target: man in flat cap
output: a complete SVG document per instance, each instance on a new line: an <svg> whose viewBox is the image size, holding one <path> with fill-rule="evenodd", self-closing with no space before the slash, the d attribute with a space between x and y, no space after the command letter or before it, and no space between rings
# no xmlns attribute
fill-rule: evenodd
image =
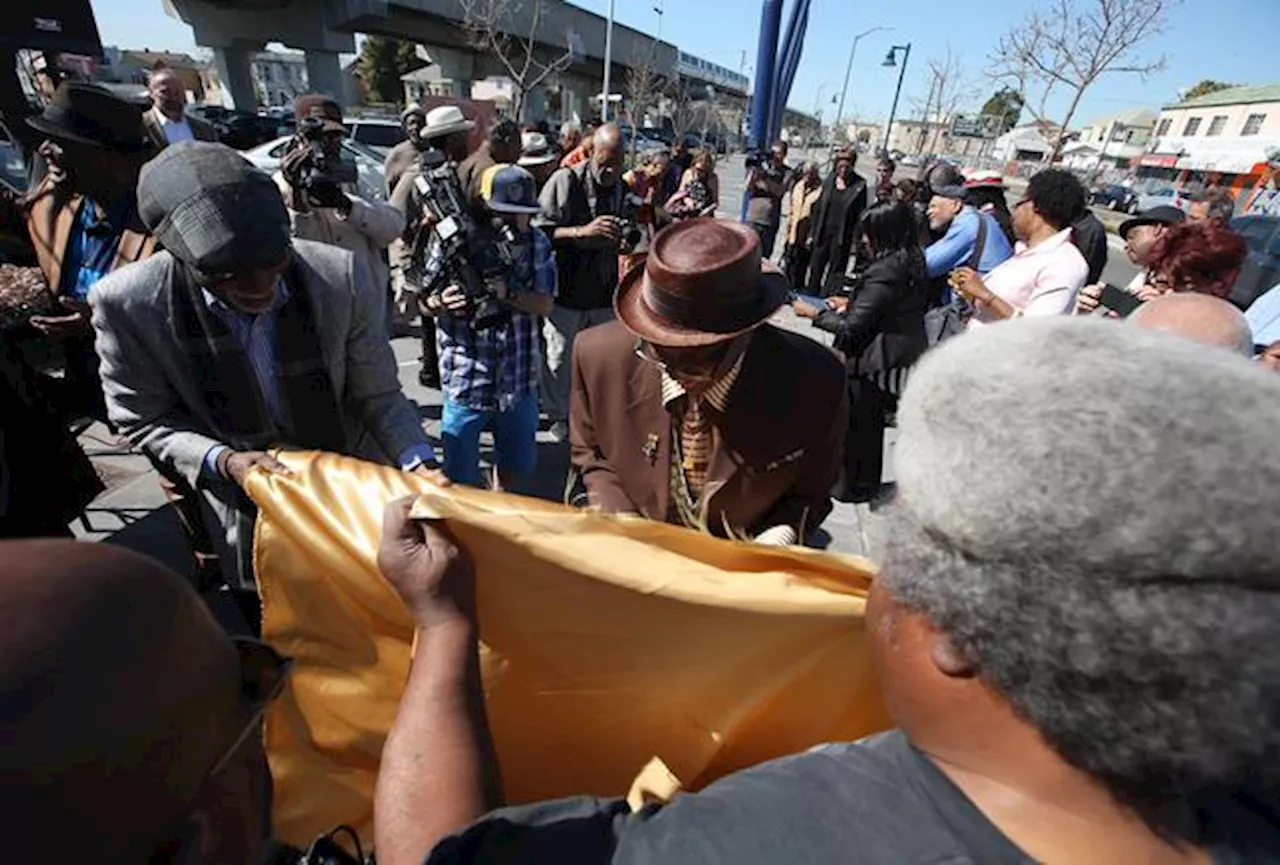
<svg viewBox="0 0 1280 865"><path fill-rule="evenodd" d="M140 213L166 251L97 283L91 301L109 416L131 442L202 495L204 515L230 585L252 588L251 528L255 510L241 488L253 469L282 470L267 451L280 445L344 453L412 469L434 465L434 455L414 407L400 389L395 361L385 335L380 296L369 288L367 272L350 253L331 245L290 239L288 214L273 182L235 152L218 144L190 142L170 146L143 170L138 191Z"/></svg>

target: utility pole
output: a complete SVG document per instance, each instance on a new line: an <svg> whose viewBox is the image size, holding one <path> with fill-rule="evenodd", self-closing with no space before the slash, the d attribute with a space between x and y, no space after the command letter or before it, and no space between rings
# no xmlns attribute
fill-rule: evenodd
<svg viewBox="0 0 1280 865"><path fill-rule="evenodd" d="M601 113L602 120L608 123L610 104L613 30L615 7L615 0L610 0L607 22L603 80L603 95Z"/></svg>
<svg viewBox="0 0 1280 865"><path fill-rule="evenodd" d="M832 124L839 126L842 119L853 61L859 41L866 36L876 32L891 30L890 27L877 26L856 35L852 43L838 108Z"/></svg>
<svg viewBox="0 0 1280 865"><path fill-rule="evenodd" d="M924 107L919 138L917 144L917 155L923 154L925 143L928 137L929 127L929 113L933 103L935 88L938 83L938 76L935 70L931 81L929 93Z"/></svg>
<svg viewBox="0 0 1280 865"><path fill-rule="evenodd" d="M904 52L902 63L889 118L885 130L885 136L882 150L888 151L888 145L892 127L898 104L911 48L911 43L900 46L896 45L891 47L882 65L891 68L896 65L896 52L900 51Z"/></svg>

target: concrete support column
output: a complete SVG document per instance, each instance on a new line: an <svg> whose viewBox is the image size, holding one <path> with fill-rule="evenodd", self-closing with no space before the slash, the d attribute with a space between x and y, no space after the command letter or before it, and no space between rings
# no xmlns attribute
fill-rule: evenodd
<svg viewBox="0 0 1280 865"><path fill-rule="evenodd" d="M338 52L332 51L305 50L305 63L308 81L307 85L310 92L330 96L341 104L345 104L347 100Z"/></svg>
<svg viewBox="0 0 1280 865"><path fill-rule="evenodd" d="M255 110L257 101L250 69L251 51L242 47L221 47L213 49L215 65L223 87L229 96L233 108L251 111Z"/></svg>
<svg viewBox="0 0 1280 865"><path fill-rule="evenodd" d="M434 63L439 66L442 78L451 81L451 95L457 98L470 99L475 76L475 56L469 52L433 46L429 46L428 53Z"/></svg>

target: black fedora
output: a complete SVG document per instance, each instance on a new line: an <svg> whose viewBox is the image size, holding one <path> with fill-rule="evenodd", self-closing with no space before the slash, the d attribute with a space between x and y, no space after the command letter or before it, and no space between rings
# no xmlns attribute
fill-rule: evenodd
<svg viewBox="0 0 1280 865"><path fill-rule="evenodd" d="M141 110L99 86L80 82L65 82L60 85L42 114L27 119L27 123L33 128L52 139L72 142L129 153L142 151L149 147L143 128Z"/></svg>

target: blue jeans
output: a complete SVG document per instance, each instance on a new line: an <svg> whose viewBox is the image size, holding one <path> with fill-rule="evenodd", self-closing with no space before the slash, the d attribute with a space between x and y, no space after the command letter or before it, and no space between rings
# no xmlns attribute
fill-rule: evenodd
<svg viewBox="0 0 1280 865"><path fill-rule="evenodd" d="M506 411L472 409L445 398L442 415L442 429L445 474L455 483L482 486L479 464L479 435L487 427L494 435L494 462L504 477L526 476L536 466L536 436L539 420L539 401L536 392L522 396Z"/></svg>

